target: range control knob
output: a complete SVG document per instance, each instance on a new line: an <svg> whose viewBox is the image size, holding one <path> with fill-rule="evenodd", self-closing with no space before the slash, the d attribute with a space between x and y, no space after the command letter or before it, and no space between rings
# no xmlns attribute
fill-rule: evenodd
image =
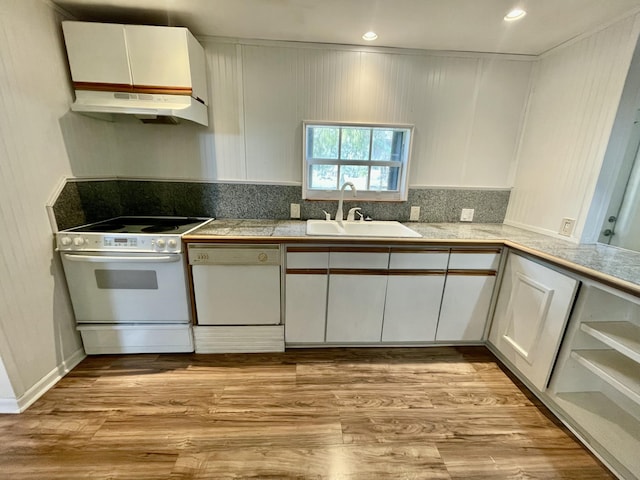
<svg viewBox="0 0 640 480"><path fill-rule="evenodd" d="M167 243L169 248L173 249L177 247L177 241L174 239L169 239Z"/></svg>
<svg viewBox="0 0 640 480"><path fill-rule="evenodd" d="M70 246L72 242L71 238L67 237L62 237L60 241L60 244L63 246Z"/></svg>
<svg viewBox="0 0 640 480"><path fill-rule="evenodd" d="M81 237L75 237L73 240L73 244L78 247L83 245L85 244L85 240Z"/></svg>
<svg viewBox="0 0 640 480"><path fill-rule="evenodd" d="M165 247L166 243L164 239L158 239L156 242L157 247L162 249L163 248Z"/></svg>

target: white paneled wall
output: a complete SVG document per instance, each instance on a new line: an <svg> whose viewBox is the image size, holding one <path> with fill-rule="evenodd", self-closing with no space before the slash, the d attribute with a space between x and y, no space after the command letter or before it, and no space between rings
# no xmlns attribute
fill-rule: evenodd
<svg viewBox="0 0 640 480"><path fill-rule="evenodd" d="M479 56L446 56L419 54L406 54L350 50L264 46L243 46L243 67L247 174L249 180L301 182L301 120L410 123L416 125L410 185L484 186L507 187L528 89L530 62Z"/></svg>
<svg viewBox="0 0 640 480"><path fill-rule="evenodd" d="M541 58L536 66L531 98L518 159L518 166L505 223L553 234L559 230L563 216L577 220L573 237L579 239L583 230L629 67L640 29L639 16L632 16L592 35L551 51Z"/></svg>
<svg viewBox="0 0 640 480"><path fill-rule="evenodd" d="M4 0L0 17L0 195L0 232L4 233L0 253L0 355L18 401L27 392L37 395L32 388L45 378L48 383L63 370L67 361L81 354L81 345L77 335L62 269L54 253L51 232L45 206L61 177L72 175L72 165L67 150L71 144L77 156L79 172L84 173L100 171L108 172L109 161L102 162L85 135L99 136L102 126L92 130L92 119L68 119L71 96L58 16L50 5L38 0ZM87 156L102 166L82 165L78 149L85 144ZM83 135L66 143L63 131L65 124Z"/></svg>
<svg viewBox="0 0 640 480"><path fill-rule="evenodd" d="M410 185L510 188L516 146L529 88L532 58L488 55L429 54L425 52L370 50L354 48L286 43L233 43L204 38L210 81L210 127L139 125L117 126L121 148L120 175L163 178L183 178L209 180L301 184L302 120L321 120L415 124L414 151L410 176Z"/></svg>

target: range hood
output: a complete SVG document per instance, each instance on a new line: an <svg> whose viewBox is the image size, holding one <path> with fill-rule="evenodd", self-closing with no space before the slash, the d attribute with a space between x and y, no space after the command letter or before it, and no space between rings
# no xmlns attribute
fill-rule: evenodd
<svg viewBox="0 0 640 480"><path fill-rule="evenodd" d="M176 124L183 120L188 120L203 125L208 126L207 107L190 96L182 95L162 95L139 93L113 92L81 90L76 90L76 101L71 106L72 111L83 113L95 113L115 115L124 114L133 116L144 123L155 123Z"/></svg>
<svg viewBox="0 0 640 480"><path fill-rule="evenodd" d="M100 117L108 116L116 120L123 115L132 116L146 123L180 123L181 119L208 126L205 60L203 48L186 28L111 24L86 22L64 21L63 30L76 99L70 108L74 111Z"/></svg>

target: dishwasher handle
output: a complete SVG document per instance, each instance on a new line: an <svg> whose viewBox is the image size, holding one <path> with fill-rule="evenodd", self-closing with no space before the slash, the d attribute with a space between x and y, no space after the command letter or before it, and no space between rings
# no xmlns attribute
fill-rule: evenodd
<svg viewBox="0 0 640 480"><path fill-rule="evenodd" d="M169 255L137 256L105 256L93 255L71 254L66 253L62 255L67 260L75 262L98 263L113 263L117 262L122 263L171 263L180 261L181 257L180 255Z"/></svg>

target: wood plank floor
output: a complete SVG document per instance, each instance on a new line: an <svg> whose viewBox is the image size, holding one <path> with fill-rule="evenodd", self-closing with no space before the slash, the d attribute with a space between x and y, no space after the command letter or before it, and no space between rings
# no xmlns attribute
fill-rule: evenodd
<svg viewBox="0 0 640 480"><path fill-rule="evenodd" d="M22 415L0 415L0 478L15 479L291 479L608 479L615 478L518 383L504 372L485 348L436 348L290 350L280 354L94 356L86 359Z"/></svg>

